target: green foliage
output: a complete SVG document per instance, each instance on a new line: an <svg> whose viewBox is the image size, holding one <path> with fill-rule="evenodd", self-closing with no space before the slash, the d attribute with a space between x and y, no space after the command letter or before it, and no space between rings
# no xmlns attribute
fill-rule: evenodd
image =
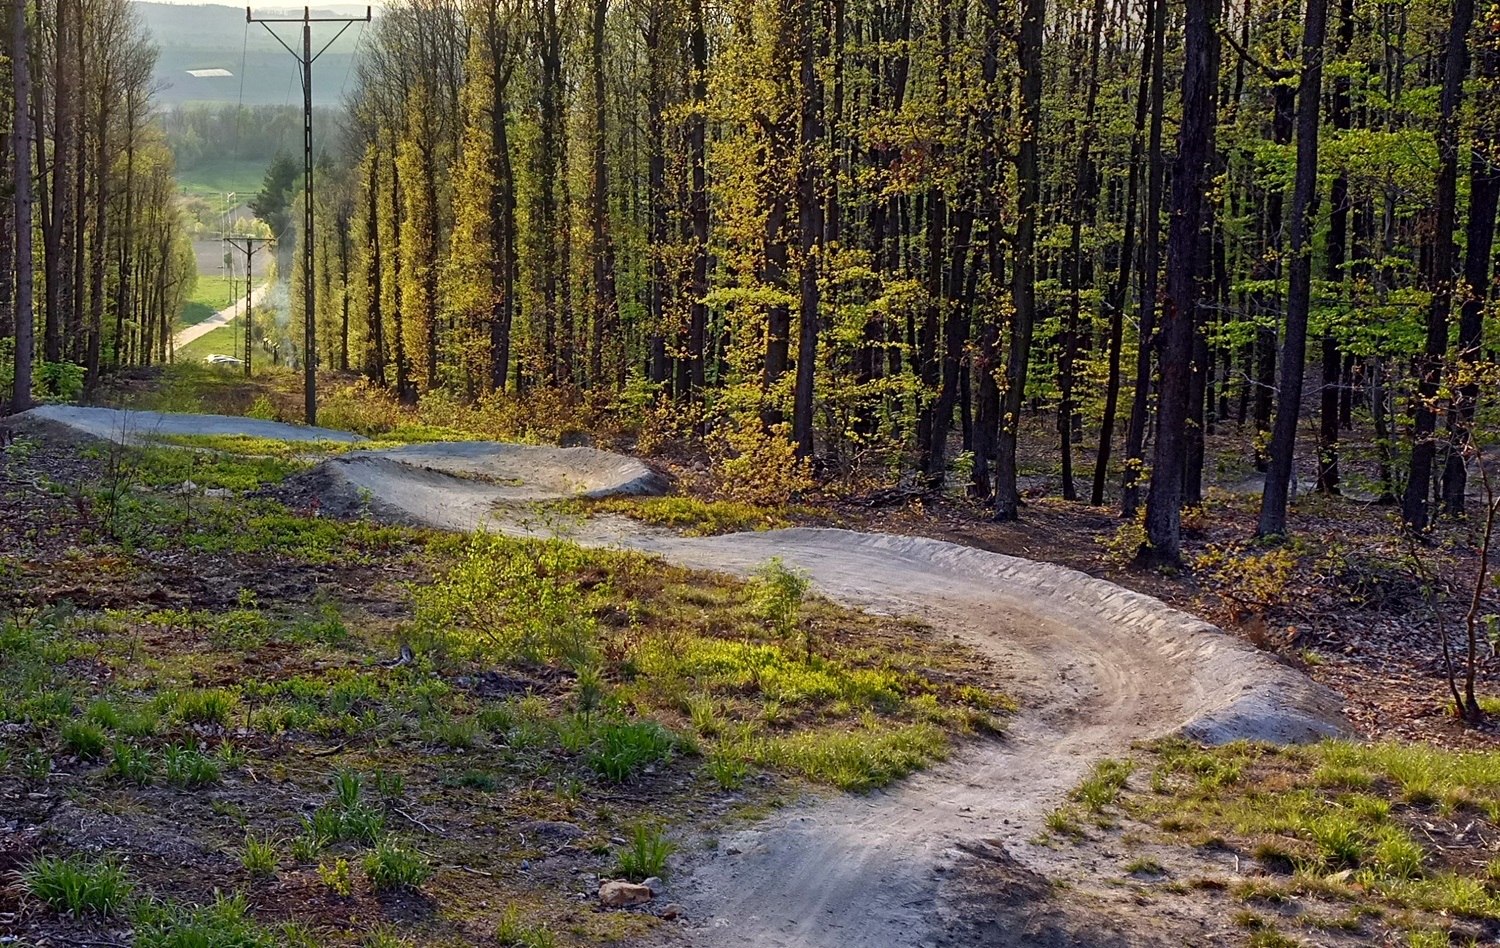
<svg viewBox="0 0 1500 948"><path fill-rule="evenodd" d="M928 724L914 724L887 731L847 731L807 732L765 741L756 745L757 758L764 764L784 766L821 783L827 783L846 791L863 792L878 788L947 756L947 741L940 729Z"/></svg>
<svg viewBox="0 0 1500 948"><path fill-rule="evenodd" d="M270 877L275 875L279 860L274 838L259 838L247 833L241 858L241 862L245 869L254 876Z"/></svg>
<svg viewBox="0 0 1500 948"><path fill-rule="evenodd" d="M1081 804L1090 812L1097 813L1112 805L1125 786L1133 767L1129 762L1121 762L1107 759L1096 763L1091 774L1071 794L1072 798Z"/></svg>
<svg viewBox="0 0 1500 948"><path fill-rule="evenodd" d="M811 584L810 578L805 572L788 568L778 556L754 569L753 575L756 591L756 607L782 640L790 640L796 632L803 600ZM807 651L811 654L811 642L809 638Z"/></svg>
<svg viewBox="0 0 1500 948"><path fill-rule="evenodd" d="M669 758L675 746L675 741L671 734L655 722L637 722L605 725L600 731L600 746L589 758L590 766L599 774L614 783L625 783L647 765Z"/></svg>
<svg viewBox="0 0 1500 948"><path fill-rule="evenodd" d="M662 497L632 498L610 498L591 502L585 509L592 513L617 513L645 523L679 529L687 536L709 536L746 531L762 531L788 526L789 522L778 509L733 501L705 501L691 496L673 495Z"/></svg>
<svg viewBox="0 0 1500 948"><path fill-rule="evenodd" d="M277 940L272 933L255 923L248 913L248 900L242 895L225 896L221 894L210 904L199 906L187 906L172 902L143 902L138 904L133 914L135 948L277 948Z"/></svg>
<svg viewBox="0 0 1500 948"><path fill-rule="evenodd" d="M58 911L76 915L86 914L109 915L119 912L126 904L134 888L123 866L114 860L87 861L80 856L51 857L43 856L30 863L20 874L22 889Z"/></svg>
<svg viewBox="0 0 1500 948"><path fill-rule="evenodd" d="M199 788L217 783L220 778L220 763L215 758L205 755L194 745L174 745L162 751L165 778L172 785L187 788Z"/></svg>
<svg viewBox="0 0 1500 948"><path fill-rule="evenodd" d="M636 882L653 877L666 878L666 861L676 847L658 828L642 824L634 828L629 845L618 853L616 868L617 874Z"/></svg>
<svg viewBox="0 0 1500 948"><path fill-rule="evenodd" d="M427 642L457 655L500 661L562 661L577 667L587 663L593 650L597 631L593 608L608 599L608 585L598 585L586 590L579 578L610 555L587 551L575 544L559 541L522 541L476 533L452 570L431 585L413 589L416 625Z"/></svg>
<svg viewBox="0 0 1500 948"><path fill-rule="evenodd" d="M331 863L320 863L317 868L317 873L320 880L336 896L347 897L353 894L353 880L347 858L340 856Z"/></svg>
<svg viewBox="0 0 1500 948"><path fill-rule="evenodd" d="M65 750L84 760L94 760L100 758L107 743L107 737L104 731L96 725L80 720L64 723L60 733L62 744Z"/></svg>
<svg viewBox="0 0 1500 948"><path fill-rule="evenodd" d="M35 366L33 379L37 390L46 397L68 402L77 401L83 392L85 372L84 366L71 362L42 362Z"/></svg>
<svg viewBox="0 0 1500 948"><path fill-rule="evenodd" d="M365 855L363 862L364 871L373 889L377 891L398 888L418 888L431 877L432 871L428 862L421 854L403 848L388 837L379 840L374 849Z"/></svg>

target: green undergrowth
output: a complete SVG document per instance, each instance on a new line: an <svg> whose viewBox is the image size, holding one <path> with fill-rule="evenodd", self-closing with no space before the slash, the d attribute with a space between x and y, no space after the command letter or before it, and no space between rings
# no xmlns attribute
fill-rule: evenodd
<svg viewBox="0 0 1500 948"><path fill-rule="evenodd" d="M1463 942L1500 918L1500 861L1489 843L1500 829L1500 752L1452 751L1420 744L1329 741L1299 748L1245 743L1209 748L1172 738L1150 746L1133 763L1103 762L1073 793L1071 802L1048 818L1049 832L1082 841L1093 826L1112 827L1117 819L1134 819L1154 828L1162 845L1234 852L1245 878L1228 886L1231 898L1249 907L1242 913L1265 945L1281 935L1256 912L1268 906L1289 923L1311 929L1326 928L1333 910L1342 920L1337 927L1363 934L1405 938L1412 944L1449 944L1449 934Z"/></svg>

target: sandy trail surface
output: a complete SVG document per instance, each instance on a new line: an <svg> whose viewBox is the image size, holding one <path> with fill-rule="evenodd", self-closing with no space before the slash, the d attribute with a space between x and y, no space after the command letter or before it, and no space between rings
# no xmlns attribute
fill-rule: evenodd
<svg viewBox="0 0 1500 948"><path fill-rule="evenodd" d="M1220 630L1157 600L1073 570L927 539L808 528L687 539L612 518L571 525L579 542L635 548L690 567L744 574L774 555L809 573L820 592L837 601L884 614L914 617L1003 663L1022 707L1005 738L966 742L948 762L869 796L841 795L800 804L720 840L716 854L691 858L690 874L674 884L672 897L686 907L686 940L703 946L879 947L975 943L960 933L949 891L962 854L982 847L1022 864L1045 858L1031 843L1046 816L1097 760L1127 752L1132 742L1179 732L1213 744L1240 738L1295 742L1348 732L1337 695ZM319 470L323 490L368 495L389 515L445 529L548 533L559 529L515 502L562 495L655 492L664 486L642 463L624 457L512 446L437 444L388 452L357 452L329 460ZM1028 944L1018 918L1011 934L1002 922L988 944Z"/></svg>

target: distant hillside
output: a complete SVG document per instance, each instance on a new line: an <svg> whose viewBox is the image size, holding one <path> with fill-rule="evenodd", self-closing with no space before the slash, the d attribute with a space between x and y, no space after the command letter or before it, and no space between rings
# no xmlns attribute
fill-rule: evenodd
<svg viewBox="0 0 1500 948"><path fill-rule="evenodd" d="M302 95L296 60L259 24L247 24L245 7L147 2L137 0L136 6L161 51L157 66L158 101L168 105L191 101L240 103L251 105L300 104ZM337 106L352 79L352 67L365 25L355 23L317 62L314 69L314 100L317 105ZM322 5L313 9L313 16L346 16L363 14L364 7L345 4ZM252 4L257 16L301 17L302 9ZM272 26L294 49L300 46L300 28L293 23ZM334 36L338 26L326 24L315 27L314 42L319 45ZM225 68L233 75L226 77L193 77L188 70Z"/></svg>

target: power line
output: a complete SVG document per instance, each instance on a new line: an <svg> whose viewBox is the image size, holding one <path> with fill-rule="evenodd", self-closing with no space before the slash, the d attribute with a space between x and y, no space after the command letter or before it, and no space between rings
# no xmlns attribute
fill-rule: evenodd
<svg viewBox="0 0 1500 948"><path fill-rule="evenodd" d="M304 7L303 18L256 18L247 6L247 23L258 22L300 63L304 98L304 216L302 236L304 247L304 344L305 418L308 425L316 425L316 370L317 356L315 315L314 238L312 65L355 22L372 22L372 9L368 6L365 18L311 18L310 7ZM281 38L272 27L273 23L302 23L302 50L300 54ZM313 23L341 23L340 29L315 55L312 51L312 27Z"/></svg>

